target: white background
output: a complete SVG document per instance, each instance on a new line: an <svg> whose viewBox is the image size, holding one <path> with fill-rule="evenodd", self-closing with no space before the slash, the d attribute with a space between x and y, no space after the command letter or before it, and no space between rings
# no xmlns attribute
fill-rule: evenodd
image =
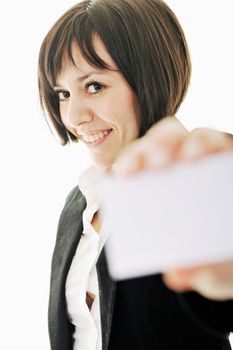
<svg viewBox="0 0 233 350"><path fill-rule="evenodd" d="M62 148L54 139L47 128L40 111L37 90L37 59L41 41L52 24L74 1L45 0L35 1L23 0L4 2L0 12L0 39L1 49L0 53L1 143L1 198L1 214L0 229L1 239L0 270L1 274L0 325L1 332L0 349L13 349L36 350L49 349L47 330L47 308L49 284L50 261L55 238L58 218L66 196L71 188L77 183L79 172L89 163L87 154L79 145ZM232 0L219 1L209 0L202 1L170 0L169 3L181 21L187 36L191 50L193 65L193 78L189 94L178 115L187 127L210 126L233 133L232 106L232 65L233 59L231 34L233 30L232 17Z"/></svg>

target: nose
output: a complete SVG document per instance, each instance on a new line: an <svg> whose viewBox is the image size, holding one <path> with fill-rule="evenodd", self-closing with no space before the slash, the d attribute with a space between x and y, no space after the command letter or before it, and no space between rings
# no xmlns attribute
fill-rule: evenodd
<svg viewBox="0 0 233 350"><path fill-rule="evenodd" d="M77 134L78 130L81 125L91 122L93 119L93 111L91 110L89 105L85 99L85 98L81 97L77 97L77 95L73 97L71 95L68 101L64 103L65 107L64 108L62 103L61 102L61 107L60 109L63 122L69 129L74 129Z"/></svg>

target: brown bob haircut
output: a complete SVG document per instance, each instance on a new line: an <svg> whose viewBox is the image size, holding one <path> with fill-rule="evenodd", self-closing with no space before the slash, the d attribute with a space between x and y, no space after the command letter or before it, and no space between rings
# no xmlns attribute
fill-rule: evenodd
<svg viewBox="0 0 233 350"><path fill-rule="evenodd" d="M98 56L93 45L93 37L97 34L138 98L141 114L139 137L143 135L154 123L167 116L173 116L177 111L185 95L189 84L191 73L191 66L189 52L183 31L175 15L163 0L84 0L71 8L57 21L48 33L43 42L40 50L38 71L40 100L42 108L47 114L58 134L63 145L71 141L77 141L77 137L66 129L60 117L58 96L53 88L61 68L63 54L66 49L71 63L74 64L71 47L73 41L76 42L85 60L94 67L101 69L109 69L108 65Z"/></svg>

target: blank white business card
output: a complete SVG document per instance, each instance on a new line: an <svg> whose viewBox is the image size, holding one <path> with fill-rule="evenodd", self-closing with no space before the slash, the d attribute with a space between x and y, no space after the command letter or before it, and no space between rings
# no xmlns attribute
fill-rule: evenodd
<svg viewBox="0 0 233 350"><path fill-rule="evenodd" d="M212 155L197 161L180 163L164 170L157 172L142 173L138 175L122 179L111 177L106 178L102 187L102 208L101 212L104 230L109 236L106 246L107 259L110 272L113 278L122 279L151 274L177 267L184 267L233 259L233 153L223 153L216 155Z"/></svg>

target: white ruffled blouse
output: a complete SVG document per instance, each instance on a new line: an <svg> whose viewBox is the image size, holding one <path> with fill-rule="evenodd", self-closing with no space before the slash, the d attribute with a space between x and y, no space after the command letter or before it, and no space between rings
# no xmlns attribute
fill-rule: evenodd
<svg viewBox="0 0 233 350"><path fill-rule="evenodd" d="M69 271L66 282L66 297L68 313L70 320L75 327L74 338L74 350L102 350L101 324L98 281L96 267L96 263L107 238L103 226L98 234L91 223L93 217L96 211L98 211L100 204L100 197L98 190L102 175L101 171L92 165L80 176L79 187L85 197L88 205L83 213L83 232ZM89 292L95 296L93 303L90 311L86 302L86 293Z"/></svg>

